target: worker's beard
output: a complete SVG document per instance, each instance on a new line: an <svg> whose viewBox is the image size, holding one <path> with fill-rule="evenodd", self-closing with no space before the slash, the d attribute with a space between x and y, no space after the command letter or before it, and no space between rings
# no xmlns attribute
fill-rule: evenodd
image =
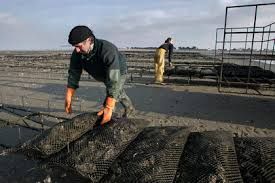
<svg viewBox="0 0 275 183"><path fill-rule="evenodd" d="M89 46L91 47L87 50L86 54L88 54L92 51L94 47L94 43L93 43Z"/></svg>
<svg viewBox="0 0 275 183"><path fill-rule="evenodd" d="M90 50L88 51L92 51L94 47L94 43L92 43L90 47Z"/></svg>

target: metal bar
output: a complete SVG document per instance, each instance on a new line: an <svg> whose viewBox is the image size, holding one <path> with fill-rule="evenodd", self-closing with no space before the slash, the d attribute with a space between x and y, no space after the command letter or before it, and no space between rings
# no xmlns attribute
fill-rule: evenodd
<svg viewBox="0 0 275 183"><path fill-rule="evenodd" d="M260 55L262 55L262 49L263 43L264 42L261 42ZM262 41L263 41L264 35L264 33L262 33ZM259 62L258 66L260 66L260 59ZM263 32L264 30L266 28L263 28Z"/></svg>
<svg viewBox="0 0 275 183"><path fill-rule="evenodd" d="M241 29L254 28L252 27L229 27L225 29L231 29L231 28L236 29ZM254 27L258 29L259 28L264 28L260 26L258 27ZM225 28L216 28L219 29L223 29ZM275 22L274 21L274 23L275 23Z"/></svg>
<svg viewBox="0 0 275 183"><path fill-rule="evenodd" d="M233 86L234 85L238 85L243 87L244 86L248 86L246 85L253 86L261 87L264 86L269 86L269 84L265 84L261 83L262 84L253 83L249 82L251 83L244 82L246 81L241 82L237 81L228 81L226 78L226 81L222 81L222 83L227 84L228 84L228 86L232 85Z"/></svg>
<svg viewBox="0 0 275 183"><path fill-rule="evenodd" d="M269 31L263 31L265 32L259 31L248 31L246 32L239 31L235 32L232 32L232 34L244 34L249 33L253 34L258 33L269 33ZM231 32L225 32L225 34L231 34ZM275 33L275 31L270 31L270 33Z"/></svg>
<svg viewBox="0 0 275 183"><path fill-rule="evenodd" d="M231 52L232 40L232 34L230 34L230 38L229 47L229 54L228 52L229 56ZM232 28L231 31L232 33Z"/></svg>
<svg viewBox="0 0 275 183"><path fill-rule="evenodd" d="M274 40L272 39L268 40L258 41L254 41L254 43L261 42L268 42ZM243 43L246 41L232 41L232 43ZM224 43L222 41L218 41L217 43ZM229 43L229 41L225 41L225 43ZM253 41L247 41L248 43Z"/></svg>
<svg viewBox="0 0 275 183"><path fill-rule="evenodd" d="M217 40L218 42L217 38L218 40L217 34L218 36L218 29L216 29L216 35L215 48L214 56L214 60L213 61L215 65L216 61L216 57L217 45Z"/></svg>
<svg viewBox="0 0 275 183"><path fill-rule="evenodd" d="M265 26L263 27L267 27L272 25L275 24L275 22L272 23Z"/></svg>
<svg viewBox="0 0 275 183"><path fill-rule="evenodd" d="M265 69L267 57L268 48L269 44L269 42L267 42L266 53L265 58L264 69ZM270 35L271 27L270 25L269 30L268 39L270 39Z"/></svg>
<svg viewBox="0 0 275 183"><path fill-rule="evenodd" d="M245 45L245 51L246 53L247 42L247 38L248 34L246 34ZM243 65L246 65L244 63L245 59L243 59ZM248 27L247 30L248 32Z"/></svg>
<svg viewBox="0 0 275 183"><path fill-rule="evenodd" d="M275 42L275 38L273 42L273 43L272 56L274 55Z"/></svg>
<svg viewBox="0 0 275 183"><path fill-rule="evenodd" d="M226 7L229 8L234 8L245 7L258 6L272 5L275 5L275 3L258 3L260 4L256 4L244 5L230 6Z"/></svg>
<svg viewBox="0 0 275 183"><path fill-rule="evenodd" d="M242 56L243 54L243 56L251 53L248 53L250 52L245 53L241 50L232 50L231 55L232 56ZM254 56L258 56L258 57L262 55L259 54L260 52L254 49L253 51L255 52ZM271 50L269 50L269 54L268 52L267 56L272 57L271 52ZM251 49L249 48L248 48L246 49Z"/></svg>
<svg viewBox="0 0 275 183"><path fill-rule="evenodd" d="M253 33L252 38L251 53L250 51L249 66L248 74L247 83L251 82L250 81L251 67L252 53L253 55L254 41L255 33ZM258 6L256 6L255 9L254 24L253 32L255 32L256 23L257 17L257 12ZM248 84L246 88L246 94L248 90Z"/></svg>
<svg viewBox="0 0 275 183"><path fill-rule="evenodd" d="M240 59L238 60L245 59L249 59L245 57L225 57L223 58L228 60L233 59Z"/></svg>
<svg viewBox="0 0 275 183"><path fill-rule="evenodd" d="M274 54L275 42L275 40L274 38L272 51L272 57ZM270 66L271 67L271 64L270 62ZM271 59L270 61L272 62ZM270 68L270 70L272 69Z"/></svg>
<svg viewBox="0 0 275 183"><path fill-rule="evenodd" d="M224 53L225 43L223 43L222 56L222 60L221 65L220 75L218 87L218 90L220 93L221 83L223 71L223 67ZM223 42L225 41L225 35L226 37L225 31L226 33L227 18L228 8L226 7L225 17L224 28Z"/></svg>

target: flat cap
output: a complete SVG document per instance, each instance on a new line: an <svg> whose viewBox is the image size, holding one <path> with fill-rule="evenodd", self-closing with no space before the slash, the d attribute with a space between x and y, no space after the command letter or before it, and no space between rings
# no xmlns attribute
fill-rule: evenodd
<svg viewBox="0 0 275 183"><path fill-rule="evenodd" d="M88 26L78 25L80 26L75 26L70 32L69 34L68 41L71 45L75 45L81 42L82 42L91 36L94 36L92 30L87 27Z"/></svg>

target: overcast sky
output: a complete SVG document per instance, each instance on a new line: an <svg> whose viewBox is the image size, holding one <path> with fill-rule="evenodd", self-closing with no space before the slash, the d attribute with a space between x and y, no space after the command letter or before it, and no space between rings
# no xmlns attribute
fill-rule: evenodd
<svg viewBox="0 0 275 183"><path fill-rule="evenodd" d="M53 49L60 49L66 47L69 32L75 25L87 25L93 30L96 37L108 40L114 43L119 47L157 47L168 37L174 38L175 42L175 47L184 46L196 46L200 48L214 48L215 42L215 32L217 27L223 27L226 6L275 2L266 0L207 0L141 0L137 1L123 0L36 0L0 0L0 50L30 50ZM240 10L229 11L229 26L253 26L254 8L244 8ZM260 26L275 22L274 5L270 7L260 8L258 12L257 26Z"/></svg>

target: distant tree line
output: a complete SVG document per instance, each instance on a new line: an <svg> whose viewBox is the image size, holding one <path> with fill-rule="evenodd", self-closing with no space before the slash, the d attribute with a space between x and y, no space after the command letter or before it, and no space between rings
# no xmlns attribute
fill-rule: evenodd
<svg viewBox="0 0 275 183"><path fill-rule="evenodd" d="M195 50L199 49L195 46L190 47L186 46L188 47L178 47L179 50L186 50L187 49L188 50L193 49L191 50Z"/></svg>
<svg viewBox="0 0 275 183"><path fill-rule="evenodd" d="M131 48L127 47L129 49L157 49L157 47L129 47Z"/></svg>
<svg viewBox="0 0 275 183"><path fill-rule="evenodd" d="M191 46L193 47L186 46L188 47L178 47L179 50L197 50L200 49L195 46ZM127 47L127 49L156 49L159 47ZM175 46L174 49L177 49Z"/></svg>

